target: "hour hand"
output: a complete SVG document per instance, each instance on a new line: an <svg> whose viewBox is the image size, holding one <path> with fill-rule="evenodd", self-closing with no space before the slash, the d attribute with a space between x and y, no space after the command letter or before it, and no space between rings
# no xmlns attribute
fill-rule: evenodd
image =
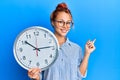
<svg viewBox="0 0 120 80"><path fill-rule="evenodd" d="M26 40L25 43L29 45L35 49L36 50L40 51L40 50L28 42Z"/></svg>

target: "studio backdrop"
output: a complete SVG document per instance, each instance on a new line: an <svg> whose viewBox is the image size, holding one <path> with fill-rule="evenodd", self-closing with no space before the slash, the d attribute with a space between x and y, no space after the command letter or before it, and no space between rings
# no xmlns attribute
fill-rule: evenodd
<svg viewBox="0 0 120 80"><path fill-rule="evenodd" d="M96 45L96 50L91 54L88 67L87 76L84 80L120 80L120 46L119 48L120 42L120 0L0 0L0 80L30 80L27 74L27 70L23 69L16 61L13 54L13 45L16 38L19 33L23 30L29 27L34 26L41 26L53 31L53 29L50 23L50 15L57 5L59 3L63 2L67 3L72 13L73 17L74 24L73 28L69 32L67 37L72 41L78 44L82 47L83 53L84 51L84 46L86 42L88 39L92 40L96 37L95 47Z"/></svg>

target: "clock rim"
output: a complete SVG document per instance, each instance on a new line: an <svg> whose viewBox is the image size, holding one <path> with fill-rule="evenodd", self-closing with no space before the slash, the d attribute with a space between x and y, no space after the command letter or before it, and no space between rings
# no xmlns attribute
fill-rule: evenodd
<svg viewBox="0 0 120 80"><path fill-rule="evenodd" d="M56 56L52 63L47 66L43 68L41 68L41 71L43 71L47 69L54 64L57 59L59 54L58 55L59 47L58 41L56 37L53 33L53 32L46 28L41 26L33 26L29 27L21 31L17 36L14 42L13 49L13 51L14 57L18 64L23 68L27 70L29 70L31 68L25 65L21 62L20 61L17 57L16 46L18 40L21 35L26 31L27 31L31 29L41 29L48 32L49 33L53 36L56 42L57 47L56 52Z"/></svg>

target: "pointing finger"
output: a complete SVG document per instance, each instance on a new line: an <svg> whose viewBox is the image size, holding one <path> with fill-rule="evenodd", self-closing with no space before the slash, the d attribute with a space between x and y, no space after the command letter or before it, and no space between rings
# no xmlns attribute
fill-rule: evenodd
<svg viewBox="0 0 120 80"><path fill-rule="evenodd" d="M95 43L96 39L95 39L91 42Z"/></svg>

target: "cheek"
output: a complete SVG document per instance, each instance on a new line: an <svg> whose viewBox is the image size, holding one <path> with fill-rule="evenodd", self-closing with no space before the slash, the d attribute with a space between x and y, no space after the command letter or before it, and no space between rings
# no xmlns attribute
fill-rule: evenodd
<svg viewBox="0 0 120 80"><path fill-rule="evenodd" d="M53 26L55 32L58 31L60 31L58 30L60 29L55 26Z"/></svg>
<svg viewBox="0 0 120 80"><path fill-rule="evenodd" d="M67 28L67 29L69 32L71 28Z"/></svg>
<svg viewBox="0 0 120 80"><path fill-rule="evenodd" d="M60 31L64 29L68 32L69 32L71 28L67 27L60 27L56 25L54 27L53 25L54 31L58 32L62 32Z"/></svg>

